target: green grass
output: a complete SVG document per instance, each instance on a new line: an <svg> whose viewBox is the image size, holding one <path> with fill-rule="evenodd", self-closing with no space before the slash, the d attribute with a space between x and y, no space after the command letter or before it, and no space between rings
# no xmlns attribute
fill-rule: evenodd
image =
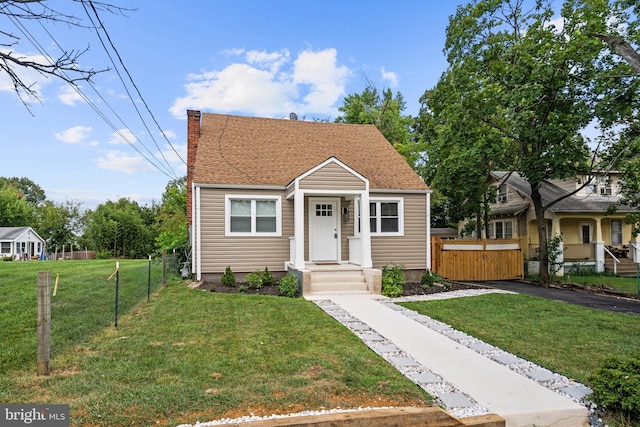
<svg viewBox="0 0 640 427"><path fill-rule="evenodd" d="M0 381L0 401L12 403L70 403L72 425L172 425L249 414L285 413L298 410L369 405L424 405L430 402L427 395L364 345L359 339L308 300L241 294L218 294L189 289L181 282L158 288L150 303L146 303L146 290L120 319L118 328L114 328L112 307L113 283L105 281L114 268L95 260L72 272L62 273L58 290L59 302L78 299L88 306L101 308L102 313L76 307L77 313L60 321L60 307L53 309L52 319L60 325L51 332L59 344L53 349L52 374L48 377L36 377L34 346L18 361L5 361ZM0 340L9 342L7 354L24 352L25 340L35 346L35 338L25 339L23 335L35 335L35 312L21 317L17 302L26 307L35 302L35 286L35 279L21 279L16 265L0 265L0 288L5 288L5 276L23 284L10 289L16 296L11 307L3 306L0 316L0 334L5 334L5 325L11 323L14 333L0 336ZM94 327L81 327L85 319L99 319ZM74 284L61 280L68 276L79 276ZM121 261L121 270L124 277L126 261Z"/></svg>
<svg viewBox="0 0 640 427"><path fill-rule="evenodd" d="M491 294L477 297L425 302L405 303L401 305L444 322L477 338L545 367L587 384L589 376L595 372L597 366L610 355L629 356L640 354L640 317L594 309L522 295L500 294Z"/></svg>
<svg viewBox="0 0 640 427"><path fill-rule="evenodd" d="M85 342L115 320L115 276L108 280L109 276L115 271L115 261L105 260L79 261L0 262L0 291L4 296L0 301L0 349L0 373L15 369L26 369L36 364L35 350L37 343L37 299L38 271L51 271L51 292L53 293L57 273L59 278L56 296L51 296L51 353L61 353ZM148 264L147 260L120 260L119 289L119 314L126 314L136 305L147 298ZM161 264L152 263L152 293L161 285Z"/></svg>
<svg viewBox="0 0 640 427"><path fill-rule="evenodd" d="M568 274L561 277L556 277L555 280L564 283L572 283L584 285L590 285L595 286L604 285L619 291L632 294L638 294L638 282L636 278L631 278L609 275L584 275Z"/></svg>

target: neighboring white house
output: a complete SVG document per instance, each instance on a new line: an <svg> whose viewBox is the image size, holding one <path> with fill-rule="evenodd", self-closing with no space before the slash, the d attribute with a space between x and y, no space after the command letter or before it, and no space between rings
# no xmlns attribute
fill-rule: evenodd
<svg viewBox="0 0 640 427"><path fill-rule="evenodd" d="M10 258L18 260L27 260L40 256L44 249L45 241L30 227L0 227L0 258Z"/></svg>

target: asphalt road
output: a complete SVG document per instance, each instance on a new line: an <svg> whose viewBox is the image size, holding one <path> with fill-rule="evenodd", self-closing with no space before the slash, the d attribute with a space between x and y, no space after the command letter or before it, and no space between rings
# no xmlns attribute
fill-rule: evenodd
<svg viewBox="0 0 640 427"><path fill-rule="evenodd" d="M612 296L600 295L585 292L526 284L526 283L514 281L492 281L490 282L477 282L473 284L476 285L511 291L532 296L605 310L626 313L640 316L640 300L636 300Z"/></svg>

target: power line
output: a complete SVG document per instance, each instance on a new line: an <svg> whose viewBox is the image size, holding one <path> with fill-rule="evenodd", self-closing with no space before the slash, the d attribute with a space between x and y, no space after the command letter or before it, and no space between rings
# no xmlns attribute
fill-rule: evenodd
<svg viewBox="0 0 640 427"><path fill-rule="evenodd" d="M162 135L174 152L186 167L186 162L177 151L166 136L163 131L137 86L122 59L118 51L112 41L92 1L90 0L88 2L98 22L117 58L140 99ZM119 72L101 37L98 29L96 29L96 33L112 63L126 90L126 86ZM93 20L89 14L84 1L81 1L83 7L92 24L94 25ZM160 152L162 152L152 135L153 140ZM136 106L135 108L143 122L144 122ZM151 133L145 123L145 127L151 136ZM163 156L166 163L166 158ZM127 92L129 94L128 89Z"/></svg>
<svg viewBox="0 0 640 427"><path fill-rule="evenodd" d="M83 92L77 84L71 82L71 85L81 97L118 135L147 161L159 171L171 179L178 178L174 170L170 168L168 169L162 168L151 160L132 143L111 121ZM24 25L17 19L9 14L7 14L8 17L23 35L30 41L43 57L53 65L54 64L50 57L42 46ZM124 126L130 129L118 114L113 110L109 104L99 93L90 81L87 82L92 88L121 122ZM57 46L64 52L64 50L50 32L44 26L40 20L37 20L43 29ZM136 137L142 146L153 156L153 154L144 144L140 139ZM71 79L62 71L60 72L70 81Z"/></svg>

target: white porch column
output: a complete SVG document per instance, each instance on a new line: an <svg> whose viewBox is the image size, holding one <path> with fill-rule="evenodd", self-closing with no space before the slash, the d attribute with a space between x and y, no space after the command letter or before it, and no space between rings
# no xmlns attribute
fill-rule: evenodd
<svg viewBox="0 0 640 427"><path fill-rule="evenodd" d="M304 249L305 245L304 232L304 200L305 196L304 192L296 188L294 196L294 226L295 248L295 262L294 266L296 270L304 270L305 266Z"/></svg>
<svg viewBox="0 0 640 427"><path fill-rule="evenodd" d="M605 268L605 259L604 242L602 234L601 218L596 218L595 237L595 248L596 272L604 272Z"/></svg>
<svg viewBox="0 0 640 427"><path fill-rule="evenodd" d="M362 255L362 268L372 268L371 241L370 222L369 191L364 191L361 196L361 233Z"/></svg>

